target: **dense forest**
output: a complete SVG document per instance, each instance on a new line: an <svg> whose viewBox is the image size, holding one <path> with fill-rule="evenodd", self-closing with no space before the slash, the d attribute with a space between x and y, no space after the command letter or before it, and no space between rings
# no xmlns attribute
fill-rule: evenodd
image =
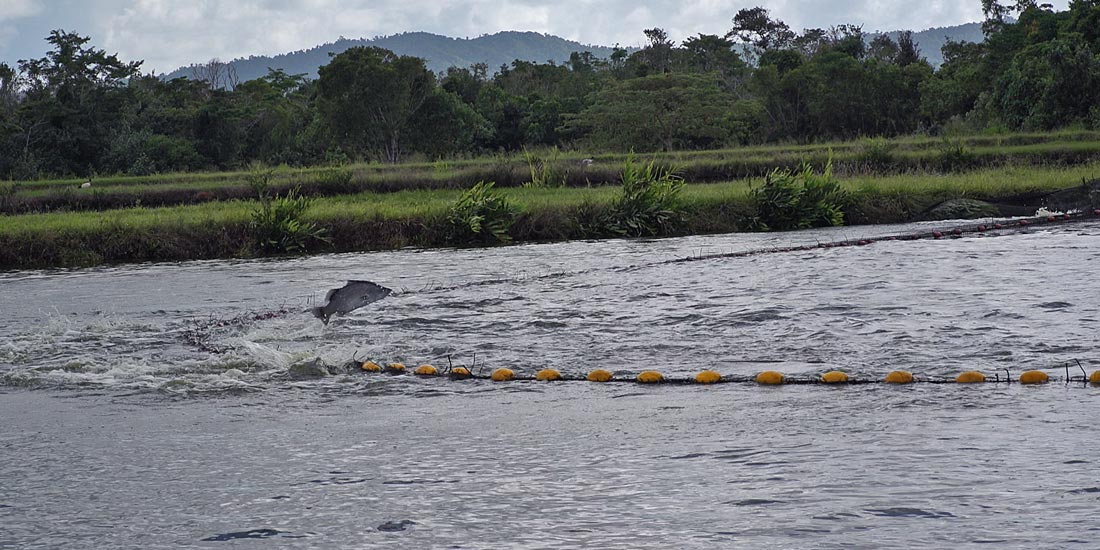
<svg viewBox="0 0 1100 550"><path fill-rule="evenodd" d="M492 74L485 64L433 74L422 59L397 55L380 48L353 48L334 56L314 80L274 69L262 78L238 83L230 67L215 61L197 69L193 78L166 79L142 72L141 62L124 61L90 45L90 39L73 32L54 31L47 39L52 48L45 57L0 66L0 178L22 180L51 175L141 174L234 168L256 161L270 164L311 165L362 159L386 162L457 157L552 146L604 151L700 149L775 142L806 142L857 137L1053 129L1067 127L1100 129L1100 0L1072 0L1066 12L1029 0L1009 4L982 0L984 42L948 42L943 48L944 64L935 70L925 59L910 34L867 36L860 27L849 25L796 32L761 8L744 9L733 15L730 31L723 36L700 34L676 44L659 28L645 30L646 46L633 53L618 48L607 59L579 51L563 64L516 61Z"/></svg>

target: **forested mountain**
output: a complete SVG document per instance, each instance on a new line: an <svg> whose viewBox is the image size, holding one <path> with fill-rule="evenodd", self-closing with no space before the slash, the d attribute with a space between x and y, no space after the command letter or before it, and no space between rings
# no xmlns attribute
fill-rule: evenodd
<svg viewBox="0 0 1100 550"><path fill-rule="evenodd" d="M470 39L448 37L425 32L412 32L371 39L353 39L341 38L335 42L304 50L273 56L255 56L230 62L241 82L263 77L268 74L268 68L280 69L289 74L306 74L308 78L316 78L318 68L328 63L332 54L338 54L356 46L377 46L398 54L424 59L429 70L442 74L449 67L470 67L478 63L485 63L492 72L516 59L540 63L551 61L561 64L568 61L571 53L588 51L601 58L609 58L614 47L582 44L555 36L531 32L506 31ZM983 39L980 22L961 25L930 29L914 33L913 38L923 54L933 66L937 67L944 61L940 50L947 40L980 43ZM181 76L193 77L192 67L183 67L167 75L169 79ZM896 40L900 31L885 33ZM637 48L626 48L631 52Z"/></svg>
<svg viewBox="0 0 1100 550"><path fill-rule="evenodd" d="M425 32L412 32L371 39L347 39L342 37L335 42L308 49L275 56L255 56L230 62L241 82L262 77L268 74L268 68L280 69L289 74L305 74L311 79L317 77L317 69L330 61L330 54L339 54L353 47L366 46L380 47L401 55L423 58L429 70L440 74L450 67L470 67L477 63L484 63L493 71L516 60L544 63L550 61L561 63L568 61L571 53L589 51L598 57L607 58L614 51L612 47L587 45L554 36L531 32L506 31L470 39L448 37ZM168 79L182 76L192 76L192 67L183 67L167 75Z"/></svg>

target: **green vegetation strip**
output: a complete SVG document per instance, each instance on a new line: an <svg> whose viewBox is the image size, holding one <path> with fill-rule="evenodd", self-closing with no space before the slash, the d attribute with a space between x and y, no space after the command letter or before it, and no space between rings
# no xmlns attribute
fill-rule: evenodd
<svg viewBox="0 0 1100 550"><path fill-rule="evenodd" d="M77 266L138 261L158 261L259 256L249 230L250 213L257 207L257 201L228 201L162 208L129 208L97 212L75 212L0 216L0 269ZM913 175L848 178L841 183L852 196L847 223L891 223L907 221L943 200L966 197L996 202L1024 196L1034 197L1076 185L1100 173L1100 163L1060 168L1012 167L941 176ZM305 252L391 249L408 246L429 247L456 244L449 239L445 220L449 209L461 193L456 190L425 190L388 193L366 193L314 200L303 218L326 229L328 242L312 242ZM594 237L589 225L617 199L619 190L611 186L587 188L517 188L500 190L519 210L519 216L509 233L514 241L557 240ZM679 198L685 217L669 235L727 232L747 229L755 210L749 189L760 182L740 180L734 182L685 185Z"/></svg>
<svg viewBox="0 0 1100 550"><path fill-rule="evenodd" d="M1001 166L1024 165L1073 165L1100 159L1100 134L1092 132L1042 134L1016 134L1001 136L974 136L952 140L926 138L880 139L797 146L776 146L646 155L651 159L677 170L688 182L702 183L763 176L776 167L794 168L804 160L821 169L832 158L835 173L848 176L871 173L883 175L913 172L950 173ZM95 179L89 188L80 188L82 180L61 180L0 183L0 214L78 210L107 210L133 206L167 206L253 198L248 171ZM526 186L532 180L530 158L503 155L463 161L395 165L363 164L349 166L275 170L270 179L274 191L284 192L299 185L303 194L316 197L337 196L365 192L392 192L406 190L467 188L479 181L494 181L498 188ZM582 155L553 150L531 155L552 166L560 184L576 187L616 184L623 155L599 155L588 166L581 163Z"/></svg>

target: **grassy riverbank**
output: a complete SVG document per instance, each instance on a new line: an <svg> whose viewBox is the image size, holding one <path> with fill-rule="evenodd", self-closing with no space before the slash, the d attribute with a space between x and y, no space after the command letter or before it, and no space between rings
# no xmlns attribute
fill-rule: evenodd
<svg viewBox="0 0 1100 550"><path fill-rule="evenodd" d="M230 200L168 207L134 207L100 211L56 212L0 216L0 269L79 266L107 263L261 256L249 227L250 213L259 205L253 200ZM840 180L851 201L846 207L846 224L903 222L917 218L929 208L945 200L962 197L997 202L1039 204L1043 194L1079 185L1083 179L1100 176L1100 163L1063 167L1001 167L947 175L915 174L847 177ZM310 240L302 251L310 253L455 245L446 221L448 211L461 194L459 190L439 189L377 193L369 192L314 199L302 219L324 230L325 241ZM578 188L508 188L499 190L519 211L508 235L519 242L605 237L610 235L592 224L607 212L621 192L616 185ZM678 198L684 216L667 235L727 232L749 229L757 210L749 190L761 180L742 179L718 183L688 183Z"/></svg>
<svg viewBox="0 0 1100 550"><path fill-rule="evenodd" d="M843 177L907 174L947 174L1010 166L1073 166L1100 160L1100 132L1061 132L953 138L919 138L879 139L804 145L784 145L646 155L661 165L675 168L685 180L694 183L720 182L763 176L776 168L794 168L804 161L820 169L831 159L835 173ZM625 156L613 154L595 155L551 150L466 160L395 165L363 164L338 167L282 168L275 171L271 179L271 191L282 193L297 186L305 196L332 197L368 192L385 193L414 190L466 189L479 181L494 181L498 188L522 186L532 180L532 167L557 186L582 187L616 185ZM155 207L254 199L248 171L233 172L92 178L91 187L81 188L85 180L57 180L22 182L0 182L0 214L44 213L54 211L109 210L135 206Z"/></svg>

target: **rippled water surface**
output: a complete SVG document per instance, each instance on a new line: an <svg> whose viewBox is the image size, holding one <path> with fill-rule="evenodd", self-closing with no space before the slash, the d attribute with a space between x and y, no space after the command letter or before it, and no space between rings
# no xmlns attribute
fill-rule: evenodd
<svg viewBox="0 0 1100 550"><path fill-rule="evenodd" d="M626 376L651 367L679 377L707 368L744 376L768 368L807 378L837 368L866 379L904 368L926 378L948 377L963 369L1051 369L1077 358L1090 373L1100 365L1099 223L1075 223L1014 233L721 258L707 255L907 232L919 226L848 228L796 233L338 255L278 261L208 262L0 275L0 548L339 547L450 548L718 548L1096 547L1100 528L1084 521L1100 506L1099 441L1094 428L1100 389L1060 382L1037 388L1002 384L761 388L737 384L710 387L462 382L345 373L340 367L354 357L411 364L508 366L528 375L547 365L575 375L600 366ZM324 326L303 311L347 279L368 279L398 289L398 294ZM330 376L314 376L296 366L317 358L333 368Z"/></svg>

